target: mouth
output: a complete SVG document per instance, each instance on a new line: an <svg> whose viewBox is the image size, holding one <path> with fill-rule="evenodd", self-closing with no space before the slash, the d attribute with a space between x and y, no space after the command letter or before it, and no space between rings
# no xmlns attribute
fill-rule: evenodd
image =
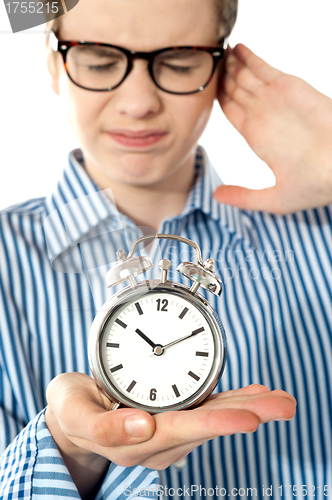
<svg viewBox="0 0 332 500"><path fill-rule="evenodd" d="M122 129L113 129L107 131L108 135L115 141L120 144L129 147L138 147L143 148L151 145L156 143L165 137L167 133L165 130L157 129L148 129L136 131L132 130Z"/></svg>

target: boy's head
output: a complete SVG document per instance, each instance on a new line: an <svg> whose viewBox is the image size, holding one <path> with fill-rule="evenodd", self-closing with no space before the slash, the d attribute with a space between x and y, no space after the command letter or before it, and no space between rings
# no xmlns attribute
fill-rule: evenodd
<svg viewBox="0 0 332 500"><path fill-rule="evenodd" d="M238 0L213 0L214 7L215 11L217 32L217 38L218 40L229 36L234 26L236 20L238 7ZM45 33L47 37L52 29L56 32L59 31L62 17L57 18L49 20L53 13L49 13L47 8L45 11L45 20L47 21L45 25ZM48 0L43 0L44 5L48 3ZM79 0L82 2L85 0Z"/></svg>
<svg viewBox="0 0 332 500"><path fill-rule="evenodd" d="M165 92L156 86L148 72L148 61L141 59L134 60L131 72L118 87L110 91L95 91L83 89L69 81L61 55L48 48L48 68L52 78L52 89L65 100L69 122L81 145L88 173L103 188L122 189L125 185L151 187L158 190L177 189L184 191L192 180L196 145L208 121L217 92L218 82L218 71L214 72L211 80L203 91L187 95L178 95ZM70 41L100 42L121 47L130 51L151 52L162 48L178 46L194 46L216 47L220 39L228 35L235 21L237 0L81 0L76 7L54 22L52 27L60 39ZM76 59L72 50L72 59L79 72L87 62Z"/></svg>

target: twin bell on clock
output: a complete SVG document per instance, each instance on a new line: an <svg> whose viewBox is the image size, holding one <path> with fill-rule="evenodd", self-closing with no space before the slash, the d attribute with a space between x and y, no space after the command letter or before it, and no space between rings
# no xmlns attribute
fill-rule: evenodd
<svg viewBox="0 0 332 500"><path fill-rule="evenodd" d="M192 408L197 406L212 392L222 375L226 358L226 336L220 319L213 308L197 290L201 287L218 296L222 293L222 282L212 271L214 263L213 258L202 262L201 252L197 244L188 239L172 235L158 234L154 236L143 236L134 242L127 256L122 249L117 252L118 261L107 273L105 279L109 288L128 280L129 286L112 296L101 308L94 319L89 336L89 359L91 371L99 388L113 402L113 409L123 406L142 409L151 413ZM167 279L167 274L171 267L171 262L165 258L159 262L161 273L160 279L136 281L137 276L153 267L152 260L143 256L133 256L139 243L156 238L174 240L192 246L196 250L197 263L183 262L177 267L178 271L193 282L191 287Z"/></svg>

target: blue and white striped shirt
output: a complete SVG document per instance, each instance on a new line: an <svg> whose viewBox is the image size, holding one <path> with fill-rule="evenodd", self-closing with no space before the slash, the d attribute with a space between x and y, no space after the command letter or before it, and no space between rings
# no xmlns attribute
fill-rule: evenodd
<svg viewBox="0 0 332 500"><path fill-rule="evenodd" d="M196 166L197 179L182 213L162 221L158 232L179 235L198 242L204 259L211 257L216 261L216 271L224 281L224 292L220 298L203 293L218 313L225 327L228 343L228 361L217 391L235 389L255 382L290 392L298 401L297 414L291 422L272 422L262 426L253 434L229 436L209 441L192 452L183 467L171 466L160 473L161 495L169 487L168 497L190 496L194 498L227 496L264 498L273 489L273 498L285 497L288 485L307 485L308 494L323 495L331 486L331 360L332 206L284 216L245 211L218 204L211 195L221 182L202 149L198 147ZM120 248L127 252L132 241L145 232L117 210L110 191L100 191L85 172L80 150L74 150L54 193L47 197L28 201L3 210L0 215L0 448L5 451L0 462L0 498L23 499L80 498L44 420L45 392L49 381L60 373L77 371L88 374L87 341L90 327L96 312L107 298L127 284L108 290L105 286L104 277ZM123 468L112 463L96 499L129 498L150 488L149 497L159 481L157 472L141 467ZM191 248L166 240L155 240L148 256L157 264L161 258L171 259L173 271L181 261L195 260ZM188 284L185 278L172 271L168 278ZM156 265L144 278L159 277L160 269Z"/></svg>

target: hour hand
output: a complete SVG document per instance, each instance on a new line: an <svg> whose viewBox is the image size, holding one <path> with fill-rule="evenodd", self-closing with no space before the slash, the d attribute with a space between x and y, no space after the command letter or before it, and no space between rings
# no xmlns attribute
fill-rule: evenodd
<svg viewBox="0 0 332 500"><path fill-rule="evenodd" d="M146 336L142 331L137 328L135 331L140 337L144 340L154 349L155 349L156 345L153 341Z"/></svg>

